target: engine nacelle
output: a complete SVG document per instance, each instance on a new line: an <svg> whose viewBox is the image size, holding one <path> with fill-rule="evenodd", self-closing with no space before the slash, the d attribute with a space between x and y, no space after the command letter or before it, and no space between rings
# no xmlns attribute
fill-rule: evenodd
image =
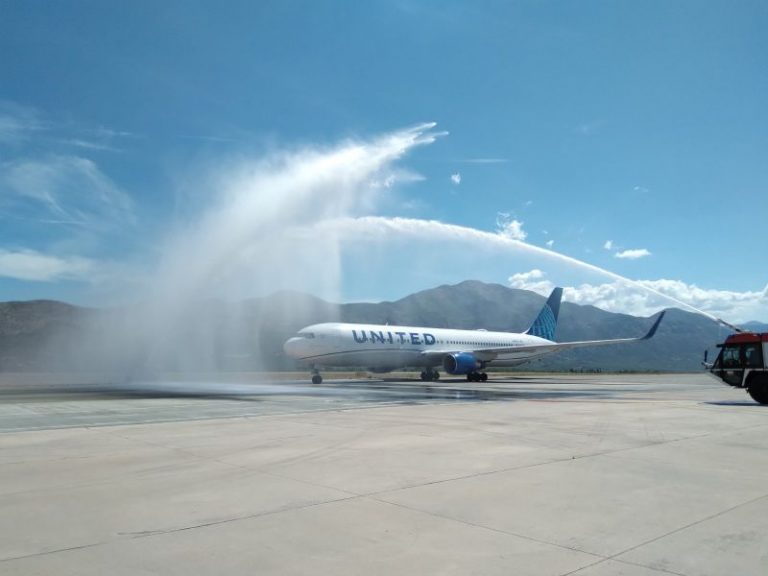
<svg viewBox="0 0 768 576"><path fill-rule="evenodd" d="M447 354L443 360L443 368L448 374L455 375L461 375L470 373L480 368L481 364L473 354L466 352Z"/></svg>

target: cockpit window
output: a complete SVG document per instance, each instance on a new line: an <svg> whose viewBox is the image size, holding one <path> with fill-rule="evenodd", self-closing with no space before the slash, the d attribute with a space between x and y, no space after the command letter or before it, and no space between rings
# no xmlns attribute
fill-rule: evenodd
<svg viewBox="0 0 768 576"><path fill-rule="evenodd" d="M298 335L300 337L311 339L315 338L315 334L312 332L299 332Z"/></svg>

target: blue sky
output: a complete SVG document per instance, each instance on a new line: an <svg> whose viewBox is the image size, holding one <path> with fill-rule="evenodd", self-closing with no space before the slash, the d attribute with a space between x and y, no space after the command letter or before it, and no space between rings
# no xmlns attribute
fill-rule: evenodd
<svg viewBox="0 0 768 576"><path fill-rule="evenodd" d="M127 298L121 289L159 264L169 231L203 218L218 190L201 184L232 165L271 157L276 151L328 147L351 138L365 140L432 120L446 135L391 162L406 177L388 197L368 207L368 215L439 221L507 236L594 264L736 321L768 318L765 226L768 219L768 74L768 6L763 2L569 2L105 2L26 2L0 3L0 300L52 298L83 304L106 304ZM572 286L571 299L635 313L650 313L654 303L617 295L610 278L585 277L530 257L500 261L459 248L461 267L451 266L437 243L419 251L417 263L401 250L375 256L341 254L341 299L393 299L430 286L470 278L547 291L553 283Z"/></svg>

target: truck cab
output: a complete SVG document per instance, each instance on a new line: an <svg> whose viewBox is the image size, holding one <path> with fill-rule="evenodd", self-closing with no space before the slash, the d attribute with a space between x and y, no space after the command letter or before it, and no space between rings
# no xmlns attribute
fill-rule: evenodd
<svg viewBox="0 0 768 576"><path fill-rule="evenodd" d="M739 333L730 335L723 344L718 345L720 352L712 365L707 365L710 372L727 385L745 389L754 400L762 404L768 404L768 370L766 366L766 359L768 355L768 333Z"/></svg>

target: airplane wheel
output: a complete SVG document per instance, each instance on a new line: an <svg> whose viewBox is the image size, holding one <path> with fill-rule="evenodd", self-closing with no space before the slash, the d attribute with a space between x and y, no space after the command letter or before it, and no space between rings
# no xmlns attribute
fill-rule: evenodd
<svg viewBox="0 0 768 576"><path fill-rule="evenodd" d="M488 378L488 377L487 373L482 373L480 379L482 380L480 381L486 382Z"/></svg>
<svg viewBox="0 0 768 576"><path fill-rule="evenodd" d="M421 380L423 381L427 381L427 373L424 371L422 371L420 375Z"/></svg>
<svg viewBox="0 0 768 576"><path fill-rule="evenodd" d="M433 380L435 381L439 380L440 376L439 372L435 371L434 370L432 377Z"/></svg>
<svg viewBox="0 0 768 576"><path fill-rule="evenodd" d="M473 380L473 375L472 373L468 373L466 376L466 378L468 382L472 382Z"/></svg>
<svg viewBox="0 0 768 576"><path fill-rule="evenodd" d="M321 384L323 380L321 376L318 374L316 374L312 376L312 383L316 385Z"/></svg>

